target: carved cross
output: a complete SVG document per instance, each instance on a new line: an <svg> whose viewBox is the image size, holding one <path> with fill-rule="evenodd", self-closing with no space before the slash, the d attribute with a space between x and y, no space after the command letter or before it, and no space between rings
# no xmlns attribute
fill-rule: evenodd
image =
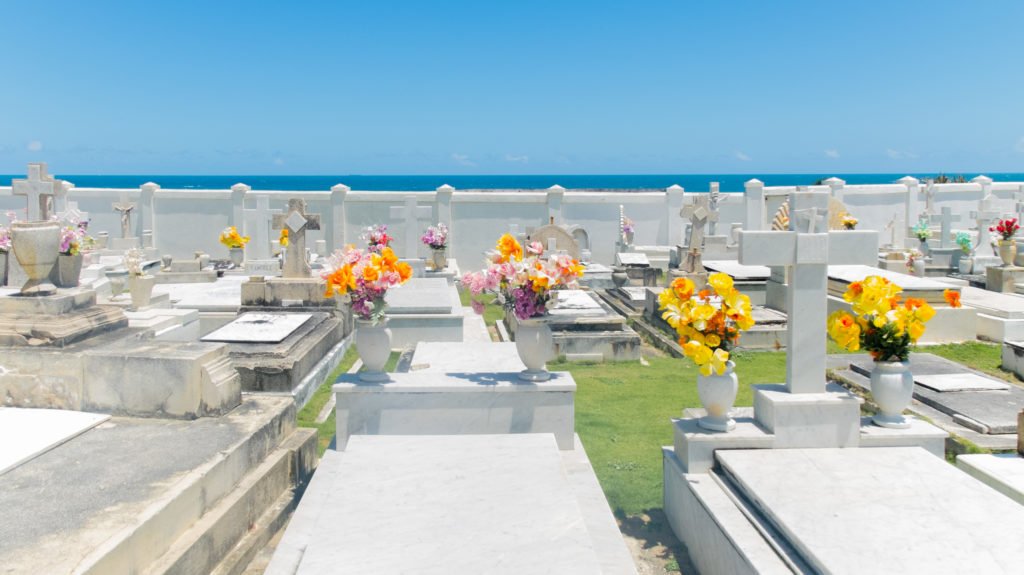
<svg viewBox="0 0 1024 575"><path fill-rule="evenodd" d="M404 222L405 247L401 257L408 258L415 258L421 231L423 227L420 221L424 220L429 221L432 217L432 206L418 206L416 197L410 195L405 198L404 207L392 206L389 210L390 219Z"/></svg>
<svg viewBox="0 0 1024 575"><path fill-rule="evenodd" d="M288 209L286 214L273 214L273 226L274 230L288 229L288 245L286 249L283 270L283 278L306 278L311 277L311 269L306 259L305 247L306 241L305 234L307 230L320 230L320 216L316 214L306 214L305 209L305 200L293 198L289 200Z"/></svg>
<svg viewBox="0 0 1024 575"><path fill-rule="evenodd" d="M990 224L997 218L1001 217L1001 213L994 209L993 204L995 197L991 194L987 194L979 203L979 210L971 212L970 217L975 220L978 230L978 239L977 246L979 250L983 246L991 247L991 241L989 229Z"/></svg>
<svg viewBox="0 0 1024 575"><path fill-rule="evenodd" d="M718 218L718 207L720 199L720 187L718 182L711 182L709 194L710 202L710 210L715 217L709 219L708 230L708 234L713 236L716 235Z"/></svg>
<svg viewBox="0 0 1024 575"><path fill-rule="evenodd" d="M958 222L962 218L958 215L953 217L951 208L949 206L941 207L941 215L932 215L930 218L931 223L940 223L940 248L949 248L954 246L951 238L951 226L952 222Z"/></svg>
<svg viewBox="0 0 1024 575"><path fill-rule="evenodd" d="M243 217L245 234L251 236L251 241L247 246L249 250L248 258L258 260L271 258L271 236L270 232L273 224L273 216L279 212L270 208L270 199L266 196L257 196L255 209L243 208Z"/></svg>
<svg viewBox="0 0 1024 575"><path fill-rule="evenodd" d="M49 207L51 198L63 193L62 182L47 174L47 168L45 163L29 163L28 168L28 174L26 179L14 179L12 183L12 191L14 195L27 196L27 221L45 221L50 219Z"/></svg>
<svg viewBox="0 0 1024 575"><path fill-rule="evenodd" d="M704 271L702 260L702 251L705 233L704 227L709 221L718 219L718 214L710 210L710 199L707 194L696 197L693 203L686 206L679 212L681 216L690 220L690 229L687 254L683 269L688 272L697 273Z"/></svg>

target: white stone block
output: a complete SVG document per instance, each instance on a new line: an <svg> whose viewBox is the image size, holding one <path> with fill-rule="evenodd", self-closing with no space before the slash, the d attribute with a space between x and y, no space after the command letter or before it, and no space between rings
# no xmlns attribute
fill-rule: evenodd
<svg viewBox="0 0 1024 575"><path fill-rule="evenodd" d="M848 391L834 384L829 384L823 393L790 393L783 385L754 385L754 411L758 422L769 432L775 435L773 446L777 448L818 447L854 447L858 445L860 422L860 405L862 401Z"/></svg>

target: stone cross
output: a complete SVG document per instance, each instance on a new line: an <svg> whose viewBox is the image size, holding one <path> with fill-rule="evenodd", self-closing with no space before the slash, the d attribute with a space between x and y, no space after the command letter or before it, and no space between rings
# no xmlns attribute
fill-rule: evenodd
<svg viewBox="0 0 1024 575"><path fill-rule="evenodd" d="M858 264L877 255L878 236L876 231L845 230L831 232L815 230L820 215L827 213L829 194L825 192L792 192L789 199L793 214L807 214L802 218L791 218L789 231L740 231L739 264L750 265L783 266L788 268L789 283L786 296L789 315L787 330L787 375L786 386L790 393L825 393L826 349L826 320L828 312L828 264Z"/></svg>
<svg viewBox="0 0 1024 575"><path fill-rule="evenodd" d="M710 199L708 195L699 195L693 203L683 207L679 215L690 220L690 229L686 261L683 270L689 272L700 272L704 271L701 257L705 233L705 225L709 221L718 219L718 214L710 211Z"/></svg>
<svg viewBox="0 0 1024 575"><path fill-rule="evenodd" d="M429 222L433 214L431 206L418 206L416 196L407 196L403 207L394 206L390 207L389 213L391 220L401 220L404 224L405 248L403 253L398 255L404 258L411 259L416 257L419 239L424 227L420 220Z"/></svg>
<svg viewBox="0 0 1024 575"><path fill-rule="evenodd" d="M1001 217L1001 213L995 210L993 206L995 198L992 194L987 194L979 203L979 211L971 211L970 218L976 221L978 232L977 248L981 250L983 245L991 250L991 241L989 229L990 225L995 219Z"/></svg>
<svg viewBox="0 0 1024 575"><path fill-rule="evenodd" d="M898 232L899 228L899 221L900 217L899 214L894 214L893 218L889 221L884 228L890 232L890 242L888 247L893 248L897 248L901 247L901 243L899 241L899 236Z"/></svg>
<svg viewBox="0 0 1024 575"><path fill-rule="evenodd" d="M311 269L306 258L306 240L305 235L307 230L320 230L320 216L316 214L306 214L305 209L306 205L304 200L296 198L291 198L288 204L288 209L286 214L273 214L273 230L288 229L288 245L286 249L282 277L289 278L311 278Z"/></svg>
<svg viewBox="0 0 1024 575"><path fill-rule="evenodd" d="M68 201L64 210L57 213L57 216L60 221L71 225L75 225L81 222L88 220L89 214L78 209L77 203L75 202Z"/></svg>
<svg viewBox="0 0 1024 575"><path fill-rule="evenodd" d="M246 246L250 250L247 258L257 260L271 258L271 232L273 221L273 216L280 212L270 209L270 199L266 196L257 196L254 209L243 208L243 218L245 234L251 237L251 242Z"/></svg>
<svg viewBox="0 0 1024 575"><path fill-rule="evenodd" d="M27 197L27 221L45 221L50 219L50 199L64 192L62 182L47 174L46 163L29 163L28 168L28 174L26 179L13 179L12 184L12 194Z"/></svg>
<svg viewBox="0 0 1024 575"><path fill-rule="evenodd" d="M934 201L936 191L935 188L935 183L933 180L929 180L924 191L926 201L924 215L930 217L935 214Z"/></svg>
<svg viewBox="0 0 1024 575"><path fill-rule="evenodd" d="M940 248L952 248L954 243L951 237L951 226L952 222L958 222L962 218L958 215L953 217L951 208L948 206L941 207L941 215L931 215L930 218L931 223L940 223Z"/></svg>
<svg viewBox="0 0 1024 575"><path fill-rule="evenodd" d="M122 238L132 238L131 229L131 213L136 207L136 203L126 201L122 197L122 201L113 203L111 208L120 213Z"/></svg>
<svg viewBox="0 0 1024 575"><path fill-rule="evenodd" d="M713 217L709 218L708 229L708 235L716 235L719 210L718 209L720 198L720 187L719 182L711 182L710 185L709 196L710 202L709 209L713 215Z"/></svg>

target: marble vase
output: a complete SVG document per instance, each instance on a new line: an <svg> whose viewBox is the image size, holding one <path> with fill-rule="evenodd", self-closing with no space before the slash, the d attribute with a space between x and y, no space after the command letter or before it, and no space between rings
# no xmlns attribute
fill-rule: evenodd
<svg viewBox="0 0 1024 575"><path fill-rule="evenodd" d="M51 271L50 280L57 288L70 288L78 286L83 264L83 255L80 253L75 255L60 254L57 259L57 263Z"/></svg>
<svg viewBox="0 0 1024 575"><path fill-rule="evenodd" d="M965 275L970 273L972 269L972 261L969 255L965 253L960 259L958 263L958 269L959 273Z"/></svg>
<svg viewBox="0 0 1024 575"><path fill-rule="evenodd" d="M537 317L519 320L515 336L516 349L520 359L527 368L519 374L519 379L536 382L549 380L550 374L546 368L546 362L552 357L554 345L552 333L550 327L543 317Z"/></svg>
<svg viewBox="0 0 1024 575"><path fill-rule="evenodd" d="M382 382L389 381L389 376L384 370L391 353L391 332L388 328L388 318L375 323L369 320L357 319L355 323L355 342L356 348L364 367L358 374L359 379L368 382Z"/></svg>
<svg viewBox="0 0 1024 575"><path fill-rule="evenodd" d="M132 309L137 310L142 309L150 304L153 289L156 280L155 276L149 275L141 275L129 274L128 281L128 285L132 303Z"/></svg>
<svg viewBox="0 0 1024 575"><path fill-rule="evenodd" d="M431 248L431 260L435 271L439 271L444 270L447 266L446 248Z"/></svg>
<svg viewBox="0 0 1024 575"><path fill-rule="evenodd" d="M910 422L902 413L910 404L912 398L914 385L913 378L908 362L875 362L870 378L871 395L879 410L872 418L873 423L882 427L902 429L910 428Z"/></svg>
<svg viewBox="0 0 1024 575"><path fill-rule="evenodd" d="M926 272L926 263L923 257L914 260L911 267L913 275L920 277L924 277Z"/></svg>
<svg viewBox="0 0 1024 575"><path fill-rule="evenodd" d="M12 246L17 259L28 279L21 289L21 293L27 295L40 295L53 291L41 289L41 285L48 279L53 268L57 261L60 243L60 225L54 221L44 222L16 222L11 225L11 234Z"/></svg>
<svg viewBox="0 0 1024 575"><path fill-rule="evenodd" d="M230 260L234 265L236 267L241 267L243 263L244 259L244 248L229 248L229 254Z"/></svg>
<svg viewBox="0 0 1024 575"><path fill-rule="evenodd" d="M998 245L998 254L1003 263L1004 268L1005 267L1013 266L1017 250L1016 243L1013 239L1007 240L999 240Z"/></svg>
<svg viewBox="0 0 1024 575"><path fill-rule="evenodd" d="M734 362L728 360L725 372L720 375L713 372L707 376L698 373L697 380L698 396L707 414L698 421L699 426L710 431L727 432L735 429L735 421L729 416L738 393L738 379L734 370L735 366Z"/></svg>

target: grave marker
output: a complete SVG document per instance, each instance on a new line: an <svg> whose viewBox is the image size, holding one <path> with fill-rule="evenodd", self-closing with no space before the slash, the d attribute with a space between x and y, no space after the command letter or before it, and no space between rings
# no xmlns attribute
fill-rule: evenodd
<svg viewBox="0 0 1024 575"><path fill-rule="evenodd" d="M389 215L392 220L401 220L404 224L405 250L400 256L407 259L416 259L420 234L424 226L420 225L420 220L425 220L429 222L432 217L432 208L428 206L418 206L416 196L407 196L403 207L393 206L389 208Z"/></svg>
<svg viewBox="0 0 1024 575"><path fill-rule="evenodd" d="M27 221L45 221L50 218L50 199L64 193L62 182L47 174L46 163L29 163L28 168L28 174L26 179L13 179L12 184L12 194L19 196L25 196L27 200Z"/></svg>
<svg viewBox="0 0 1024 575"><path fill-rule="evenodd" d="M273 226L274 230L288 229L289 234L283 273L284 278L306 278L311 277L311 269L306 259L306 240L305 235L307 230L320 230L320 214L309 214L305 212L306 205L304 200L296 198L289 199L287 214L273 214Z"/></svg>

